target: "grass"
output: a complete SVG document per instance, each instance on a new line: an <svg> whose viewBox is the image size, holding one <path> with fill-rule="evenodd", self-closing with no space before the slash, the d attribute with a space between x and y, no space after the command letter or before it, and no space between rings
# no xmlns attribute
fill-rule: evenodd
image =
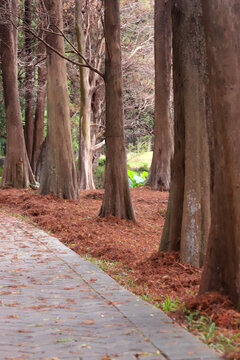
<svg viewBox="0 0 240 360"><path fill-rule="evenodd" d="M129 153L127 156L128 167L132 170L144 169L148 170L150 168L152 159L153 152L145 152L141 153Z"/></svg>
<svg viewBox="0 0 240 360"><path fill-rule="evenodd" d="M113 262L108 261L104 259L98 259L88 255L86 255L85 258L89 261L90 261L96 265L104 271L107 272L108 269L111 268L115 268L117 264L113 260ZM71 244L71 246L75 245L77 244Z"/></svg>
<svg viewBox="0 0 240 360"><path fill-rule="evenodd" d="M178 298L174 299L172 299L167 295L166 294L165 299L161 304L161 308L166 312L167 312L171 313L176 311L184 305L183 303L180 303Z"/></svg>
<svg viewBox="0 0 240 360"><path fill-rule="evenodd" d="M222 354L234 353L238 351L240 340L240 332L231 336L225 336L215 324L210 317L204 316L197 310L193 312L187 310L184 303L180 302L178 298L174 299L170 298L169 295L166 295L163 302L160 303L148 295L142 293L141 298L168 313L173 313L179 310L185 312L185 321L183 325L186 329L196 335L205 343L210 347ZM232 360L237 360L236 358L232 358Z"/></svg>
<svg viewBox="0 0 240 360"><path fill-rule="evenodd" d="M186 309L186 313L187 313L185 326L187 330L194 333L200 337L208 346L216 350L222 354L236 352L238 348L240 341L240 332L229 337L225 336L215 324L210 317L205 316L201 315L199 311L190 312Z"/></svg>

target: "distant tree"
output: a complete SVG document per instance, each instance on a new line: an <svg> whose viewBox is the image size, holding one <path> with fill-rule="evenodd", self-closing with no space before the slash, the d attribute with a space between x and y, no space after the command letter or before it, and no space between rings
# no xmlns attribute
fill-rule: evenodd
<svg viewBox="0 0 240 360"><path fill-rule="evenodd" d="M206 49L204 33L201 18L202 11L201 4L198 0L175 0L172 4L173 38L173 74L174 96L174 155L172 165L172 176L169 202L166 220L160 246L161 250L180 250L181 261L198 266L203 265L210 224L210 166L207 128L209 111L206 72Z"/></svg>
<svg viewBox="0 0 240 360"><path fill-rule="evenodd" d="M1 16L0 21L1 51L2 71L3 85L7 130L7 142L6 157L2 179L2 186L12 186L18 188L28 187L30 183L35 184L35 181L30 166L26 150L22 125L19 98L17 75L17 0L5 0L0 3Z"/></svg>
<svg viewBox="0 0 240 360"><path fill-rule="evenodd" d="M121 218L135 220L135 216L132 204L128 182L125 145L124 132L123 109L122 79L121 58L120 33L120 7L119 0L104 0L104 21L106 45L105 72L106 100L106 157L105 180L105 189L102 206L100 212L100 216L105 217L111 215Z"/></svg>
<svg viewBox="0 0 240 360"><path fill-rule="evenodd" d="M154 32L155 52L155 101L154 124L154 139L153 158L147 183L152 185L155 190L169 190L170 186L170 164L173 153L173 122L170 111L171 75L171 39L172 35L171 20L171 1L155 0L155 28Z"/></svg>
<svg viewBox="0 0 240 360"><path fill-rule="evenodd" d="M124 127L125 129L126 141L130 148L151 150L152 137L153 131L154 97L154 32L153 27L154 19L153 8L154 0L139 1L131 0L121 0L120 14L121 16L121 36L122 58L123 88L125 123Z"/></svg>
<svg viewBox="0 0 240 360"><path fill-rule="evenodd" d="M25 124L24 131L26 147L30 163L31 164L32 159L34 128L34 95L33 91L34 83L34 76L33 57L32 53L33 49L32 44L33 46L33 39L32 34L27 30L32 24L32 0L25 0L24 6L25 8L24 20L25 28L25 41L24 45L25 65L25 78L24 82L25 88Z"/></svg>
<svg viewBox="0 0 240 360"><path fill-rule="evenodd" d="M240 52L239 41L240 25L239 21L240 9L239 0L218 0L214 1L208 0L203 0L203 15L207 44L207 51L213 118L213 156L212 171L213 175L211 199L211 212L212 220L205 267L201 278L200 293L202 294L208 291L219 291L229 296L237 307L240 303L240 228L239 224L240 214L240 129L240 105L239 101L240 87Z"/></svg>
<svg viewBox="0 0 240 360"><path fill-rule="evenodd" d="M48 83L47 88L48 127L46 145L46 153L41 176L39 193L44 194L53 193L63 198L78 199L78 193L77 180L72 145L68 93L65 60L50 48L56 49L59 53L64 54L64 38L57 33L59 28L61 31L63 26L62 11L62 0L45 0L45 5L49 15L49 29L46 37L46 41L49 45L47 51L47 69L48 73L47 78Z"/></svg>
<svg viewBox="0 0 240 360"><path fill-rule="evenodd" d="M90 68L79 66L80 82L80 110L79 133L79 145L78 168L78 180L80 189L86 189L95 188L94 184L93 175L92 164L94 152L105 144L104 143L96 145L96 126L93 130L93 97L99 85L103 80L98 73L89 69ZM89 63L92 63L95 69L100 70L104 57L104 40L103 33L99 28L100 20L100 11L94 1L90 4L83 0L75 0L75 25L77 41L77 47L79 52L82 56L79 55L79 62L83 65L85 62L82 57L87 58ZM91 28L94 28L95 32L95 38L92 37ZM97 10L99 14L96 15Z"/></svg>
<svg viewBox="0 0 240 360"><path fill-rule="evenodd" d="M44 44L39 40L38 51L38 56L37 79L37 93L36 106L34 120L33 144L32 149L32 156L31 163L32 169L35 175L37 171L37 166L41 150L42 145L44 140L44 117L45 109L46 87L46 80L47 76L45 56L46 54L46 49Z"/></svg>

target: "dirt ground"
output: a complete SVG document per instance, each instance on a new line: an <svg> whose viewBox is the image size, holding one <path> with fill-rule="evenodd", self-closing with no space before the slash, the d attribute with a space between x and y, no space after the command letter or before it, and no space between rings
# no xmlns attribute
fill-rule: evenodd
<svg viewBox="0 0 240 360"><path fill-rule="evenodd" d="M80 191L80 201L64 200L52 195L42 196L33 190L22 190L10 189L0 190L0 210L16 215L21 215L25 219L50 232L76 252L94 262L120 283L136 294L160 307L164 307L175 320L195 333L199 333L200 325L194 327L195 318L199 318L200 314L216 324L223 337L236 337L234 354L230 351L225 355L227 359L240 359L240 350L236 351L240 337L240 313L234 309L231 303L227 298L215 293L199 297L197 296L201 274L201 269L180 263L178 253L159 253L158 248L163 227L168 198L168 193L156 191L143 187L132 190L132 197L138 223L134 223L113 217L103 218L98 217L103 195L103 190ZM214 343L216 337L208 335L207 342ZM188 322L185 321L188 314Z"/></svg>

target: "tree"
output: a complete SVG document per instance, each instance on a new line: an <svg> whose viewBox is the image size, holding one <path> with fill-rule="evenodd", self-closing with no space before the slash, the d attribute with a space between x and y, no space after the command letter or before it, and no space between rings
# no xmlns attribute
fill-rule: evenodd
<svg viewBox="0 0 240 360"><path fill-rule="evenodd" d="M63 198L77 199L78 195L77 180L72 145L70 123L70 119L65 60L50 48L56 49L59 53L64 54L64 38L57 33L57 29L62 30L63 25L62 14L62 0L50 0L45 2L46 9L48 10L50 23L49 30L46 37L46 41L50 46L47 50L47 69L48 73L47 78L47 98L48 126L45 161L44 161L40 183L39 193L44 194L53 193Z"/></svg>
<svg viewBox="0 0 240 360"><path fill-rule="evenodd" d="M140 1L130 0L121 0L121 36L122 58L123 87L125 122L124 126L126 141L130 149L136 146L137 149L146 149L151 150L153 127L154 101L154 54L153 50L154 46L153 15L153 0Z"/></svg>
<svg viewBox="0 0 240 360"><path fill-rule="evenodd" d="M209 0L203 0L203 15L207 44L207 51L213 118L213 178L211 202L211 210L212 220L205 267L201 278L200 294L209 291L219 291L228 295L236 305L240 305L240 229L239 225L240 211L240 187L239 183L240 175L240 142L240 107L239 102L240 84L239 80L240 74L240 56L239 39L240 25L239 21L240 9L238 0L223 1L217 0L213 2Z"/></svg>
<svg viewBox="0 0 240 360"><path fill-rule="evenodd" d="M120 7L119 0L104 0L104 19L106 46L105 71L106 101L106 157L105 180L105 189L102 206L100 212L100 216L105 217L111 215L121 218L135 220L135 216L131 200L128 182L125 147L124 134L123 109L122 81L121 58L120 33Z"/></svg>
<svg viewBox="0 0 240 360"><path fill-rule="evenodd" d="M30 163L31 165L32 160L33 144L34 128L33 105L33 96L34 74L34 70L32 62L32 34L28 30L29 27L31 27L32 17L32 0L25 0L25 11L24 22L26 27L25 30L25 42L24 46L25 58L25 82L24 80L25 88L25 124L24 131L26 147Z"/></svg>
<svg viewBox="0 0 240 360"><path fill-rule="evenodd" d="M38 49L39 54L38 55L38 59L39 63L38 64L37 77L38 81L37 98L35 113L34 122L33 143L32 150L32 154L31 165L33 172L36 176L37 169L37 165L39 158L41 150L42 145L44 140L44 115L45 109L46 87L46 76L47 78L45 56L46 50L45 45L41 42L39 42Z"/></svg>
<svg viewBox="0 0 240 360"><path fill-rule="evenodd" d="M171 63L171 1L155 0L155 28L154 32L155 36L155 100L154 127L154 141L153 158L147 183L152 185L153 189L158 190L169 190L170 184L170 164L173 153L173 126L170 111Z"/></svg>
<svg viewBox="0 0 240 360"><path fill-rule="evenodd" d="M4 97L6 115L7 133L7 144L6 157L2 179L2 186L11 186L19 188L28 187L30 183L35 184L35 181L30 166L25 146L21 117L18 88L17 75L17 0L5 0L1 2L1 7L3 18L0 19L1 51L2 70Z"/></svg>
<svg viewBox="0 0 240 360"><path fill-rule="evenodd" d="M180 250L181 260L186 263L190 263L196 266L203 265L205 250L209 232L210 220L210 170L209 151L207 131L208 115L209 111L207 103L206 54L205 38L201 18L202 8L198 0L175 0L172 6L173 36L173 73L174 95L174 156L172 164L172 177L169 203L165 225L160 246L161 250Z"/></svg>
<svg viewBox="0 0 240 360"><path fill-rule="evenodd" d="M94 151L99 148L99 145L96 149L93 139L96 137L90 135L94 132L91 128L92 106L93 96L99 84L100 76L94 71L92 71L88 68L80 66L79 68L80 80L80 110L79 133L79 146L78 169L78 180L80 189L91 189L95 188L93 178L92 164ZM94 4L84 4L84 0L75 0L75 24L77 40L77 46L79 53L79 61L81 65L85 63L82 57L86 57L86 50L87 42L90 49L88 59L89 63L94 62L95 69L100 70L103 56L103 35L97 28L97 36L93 47L93 40L91 40L90 28L99 24L99 19L96 19L96 16L90 16L89 12L93 13L96 12L96 4L94 9L90 9L88 8ZM84 24L84 16L86 24ZM94 52L94 56L90 55ZM94 24L94 19L96 23Z"/></svg>

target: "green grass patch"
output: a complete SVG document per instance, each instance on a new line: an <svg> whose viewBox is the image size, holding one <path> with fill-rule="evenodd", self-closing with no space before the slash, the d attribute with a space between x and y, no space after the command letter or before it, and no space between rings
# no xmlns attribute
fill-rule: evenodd
<svg viewBox="0 0 240 360"><path fill-rule="evenodd" d="M153 153L151 150L150 152L136 153L130 152L132 153L128 153L127 158L128 168L131 170L140 171L144 171L142 170L148 171L151 165L151 164Z"/></svg>

